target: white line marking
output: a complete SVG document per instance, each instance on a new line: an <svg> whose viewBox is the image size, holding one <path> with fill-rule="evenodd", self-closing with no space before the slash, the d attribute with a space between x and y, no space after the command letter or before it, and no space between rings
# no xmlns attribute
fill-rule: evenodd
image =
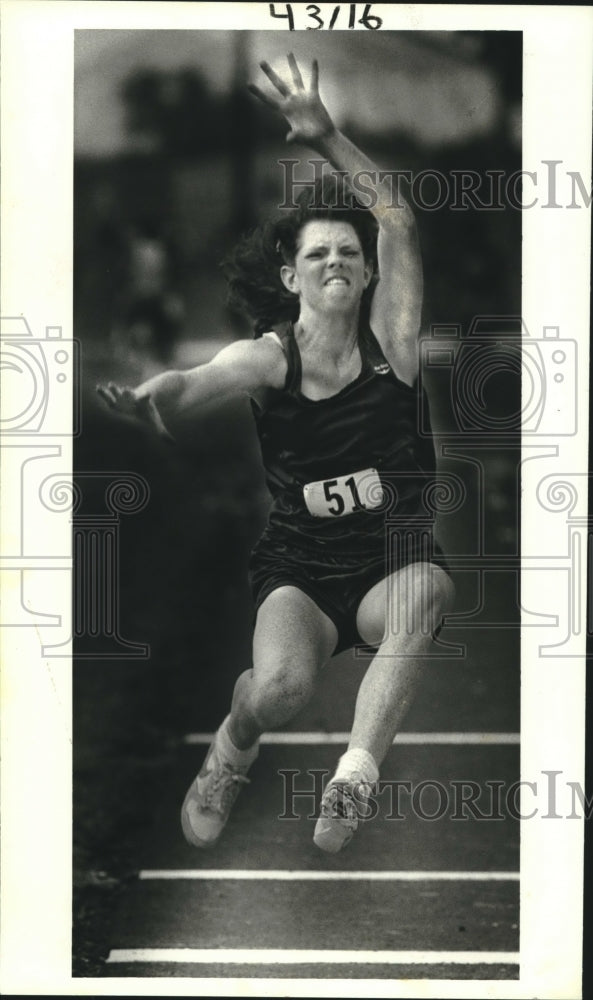
<svg viewBox="0 0 593 1000"><path fill-rule="evenodd" d="M142 880L213 880L332 881L346 880L361 881L399 881L406 882L429 881L518 881L520 877L519 872L509 871L494 871L490 872L476 871L383 871L376 870L330 871L295 870L244 870L222 869L165 869L161 870L141 870L138 877Z"/></svg>
<svg viewBox="0 0 593 1000"><path fill-rule="evenodd" d="M329 950L240 949L144 948L112 949L107 959L107 963L163 962L197 964L237 964L260 965L324 964L421 965L451 964L472 965L518 964L520 957L518 952L434 951L359 951Z"/></svg>
<svg viewBox="0 0 593 1000"><path fill-rule="evenodd" d="M437 744L460 745L515 745L520 743L520 733L501 733L494 732L474 733L470 732L426 733L407 732L396 735L393 742L402 745L424 745ZM263 735L260 740L260 745L324 745L347 744L351 735L346 732L277 732ZM215 733L191 733L184 736L183 743L193 745L209 745L214 737Z"/></svg>

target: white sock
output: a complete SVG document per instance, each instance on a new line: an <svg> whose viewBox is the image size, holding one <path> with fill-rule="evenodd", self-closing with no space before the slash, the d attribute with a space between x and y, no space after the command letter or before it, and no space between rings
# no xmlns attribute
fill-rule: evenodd
<svg viewBox="0 0 593 1000"><path fill-rule="evenodd" d="M379 770L375 761L372 755L362 748L353 748L346 751L339 759L338 766L332 781L343 780L352 780L353 776L357 775L357 780L361 780L370 784L374 785L379 776Z"/></svg>
<svg viewBox="0 0 593 1000"><path fill-rule="evenodd" d="M227 716L219 728L216 739L218 747L223 757L231 764L238 767L245 768L249 767L257 757L259 749L259 741L257 741L250 747L243 750L236 747L232 741L229 732L228 727L230 716Z"/></svg>

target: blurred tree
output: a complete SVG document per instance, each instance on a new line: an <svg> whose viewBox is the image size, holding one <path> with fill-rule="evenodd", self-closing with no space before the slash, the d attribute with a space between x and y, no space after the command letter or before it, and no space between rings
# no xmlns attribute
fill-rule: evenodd
<svg viewBox="0 0 593 1000"><path fill-rule="evenodd" d="M197 157L207 152L225 150L241 159L263 135L272 140L282 139L287 130L280 118L257 104L247 91L247 44L245 32L237 32L234 53L234 70L230 94L214 95L200 71L187 67L172 71L149 68L135 71L124 82L120 91L125 110L126 124L131 134L144 139L148 152L169 157Z"/></svg>
<svg viewBox="0 0 593 1000"><path fill-rule="evenodd" d="M222 101L211 94L205 81L200 72L190 68L183 68L173 72L147 68L134 73L123 83L122 92L128 127L132 133L148 138L153 151L172 156L196 156L204 151L218 148L225 143L226 119Z"/></svg>
<svg viewBox="0 0 593 1000"><path fill-rule="evenodd" d="M253 182L255 147L259 137L256 127L257 104L247 90L248 74L248 36L246 32L235 32L234 51L234 66L233 81L229 104L230 144L232 179L232 204L231 217L234 230L238 233L254 226L256 222L254 214L253 193Z"/></svg>
<svg viewBox="0 0 593 1000"><path fill-rule="evenodd" d="M479 55L479 60L493 71L501 88L502 93L506 101L511 104L521 101L522 95L522 57L523 37L521 32L515 31L489 31L478 34L480 46Z"/></svg>

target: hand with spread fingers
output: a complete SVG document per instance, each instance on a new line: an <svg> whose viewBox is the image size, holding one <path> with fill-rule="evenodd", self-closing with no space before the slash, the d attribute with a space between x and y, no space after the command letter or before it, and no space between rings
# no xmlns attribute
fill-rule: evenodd
<svg viewBox="0 0 593 1000"><path fill-rule="evenodd" d="M110 381L106 386L100 385L96 387L98 394L111 409L120 414L133 417L151 428L160 437L170 443L174 443L174 439L165 426L158 410L150 394L146 393L141 393L128 387L121 387Z"/></svg>
<svg viewBox="0 0 593 1000"><path fill-rule="evenodd" d="M313 60L310 86L306 88L298 65L294 56L291 52L288 56L288 62L292 77L292 86L287 85L265 61L260 63L261 68L273 85L280 96L271 98L255 85L249 85L249 90L264 103L283 114L289 123L290 129L285 140L290 143L299 141L312 147L336 130L334 124L319 95L318 84L319 73L317 60Z"/></svg>

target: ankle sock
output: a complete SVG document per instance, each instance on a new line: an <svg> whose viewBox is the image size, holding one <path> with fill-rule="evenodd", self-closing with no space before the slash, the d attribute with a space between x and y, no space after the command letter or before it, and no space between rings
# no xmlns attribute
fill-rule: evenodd
<svg viewBox="0 0 593 1000"><path fill-rule="evenodd" d="M351 780L355 774L358 779L373 785L378 781L379 771L376 763L372 755L362 748L353 748L346 751L339 759L338 766L332 781L341 780Z"/></svg>
<svg viewBox="0 0 593 1000"><path fill-rule="evenodd" d="M259 751L259 741L257 741L250 747L243 750L236 747L232 741L229 732L228 727L230 716L227 716L219 728L217 735L217 744L223 757L231 764L242 768L248 768L255 760Z"/></svg>

